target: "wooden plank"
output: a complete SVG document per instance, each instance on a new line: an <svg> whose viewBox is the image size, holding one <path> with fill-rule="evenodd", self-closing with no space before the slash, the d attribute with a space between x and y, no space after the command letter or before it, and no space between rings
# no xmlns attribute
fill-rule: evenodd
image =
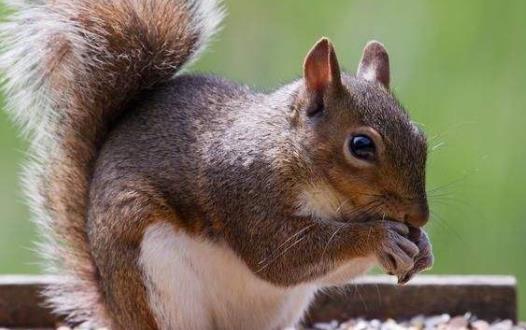
<svg viewBox="0 0 526 330"><path fill-rule="evenodd" d="M4 275L0 277L0 327L24 327L31 328L54 327L56 321L48 309L43 306L43 300L39 293L42 287L46 284L60 280L56 277L32 275Z"/></svg>
<svg viewBox="0 0 526 330"><path fill-rule="evenodd" d="M344 320L357 317L385 319L389 318L400 319L408 319L416 315L435 315L446 313L453 315L462 315L468 312L488 321L503 319L517 320L517 304L516 281L513 276L444 276L422 275L416 277L409 283L403 286L396 285L394 278L387 276L369 276L355 281L355 283L344 288L330 290L320 294L310 310L307 322L324 322L332 320Z"/></svg>
<svg viewBox="0 0 526 330"><path fill-rule="evenodd" d="M354 317L377 318L383 319L388 318L402 319L409 318L418 314L431 315L445 313L456 315L470 312L489 321L497 319L510 319L516 321L517 313L516 282L514 278L509 276L441 276L424 275L418 276L405 286L397 286L392 278L387 276L366 276L343 288L328 290L318 296L309 313L308 322L320 322L334 320L344 320ZM46 284L52 282L60 282L60 277L42 276L0 276L0 327L53 327L56 321L42 304L42 299L37 292Z"/></svg>

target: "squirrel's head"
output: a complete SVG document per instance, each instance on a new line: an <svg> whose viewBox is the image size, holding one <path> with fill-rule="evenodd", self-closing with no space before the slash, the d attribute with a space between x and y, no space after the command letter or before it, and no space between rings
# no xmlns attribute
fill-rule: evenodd
<svg viewBox="0 0 526 330"><path fill-rule="evenodd" d="M389 90L390 75L388 55L383 45L375 41L369 42L364 49L356 76L342 75L332 43L324 37L309 51L304 63L304 76L295 102L291 121L301 133L302 147L309 156L309 182L300 198L300 208L307 208L312 213L321 213L355 219L382 218L400 221L419 227L427 222L429 214L425 188L425 171L427 148L425 135L411 122L407 113Z"/></svg>

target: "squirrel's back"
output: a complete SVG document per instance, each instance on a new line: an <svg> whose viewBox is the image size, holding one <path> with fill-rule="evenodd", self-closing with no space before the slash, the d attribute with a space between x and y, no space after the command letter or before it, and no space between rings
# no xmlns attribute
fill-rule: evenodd
<svg viewBox="0 0 526 330"><path fill-rule="evenodd" d="M278 148L293 150L289 118L289 103L291 96L287 93L273 97L252 90L246 86L215 76L193 75L180 75L173 80L142 93L140 98L134 102L109 133L96 161L90 200L106 200L120 191L117 183L125 184L134 180L146 181L166 203L176 210L180 218L188 228L199 226L213 210L205 210L207 202L215 202L227 209L231 203L223 199L226 191L231 198L243 198L245 207L252 208L256 205L272 203L270 193L282 178L276 175L276 160L284 158ZM229 217L242 217L243 211L237 206ZM285 189L282 194L276 197L275 206L289 194ZM257 192L254 197L247 193L248 189ZM258 180L262 176L267 176L267 181ZM262 199L249 201L251 197ZM298 158L297 164L304 162ZM248 171L247 175L243 175L243 171Z"/></svg>
<svg viewBox="0 0 526 330"><path fill-rule="evenodd" d="M186 209L185 202L196 195L195 183L203 179L203 172L213 156L221 155L222 159L227 160L228 156L223 151L225 139L235 122L244 117L250 112L250 104L255 104L259 96L246 87L219 77L199 75L180 75L171 81L158 85L153 89L144 91L134 103L129 105L124 115L115 123L104 142L94 165L90 200L99 200L118 193L118 183L124 184L135 179L145 180L169 203L180 211ZM180 219L190 219L194 218L187 215Z"/></svg>

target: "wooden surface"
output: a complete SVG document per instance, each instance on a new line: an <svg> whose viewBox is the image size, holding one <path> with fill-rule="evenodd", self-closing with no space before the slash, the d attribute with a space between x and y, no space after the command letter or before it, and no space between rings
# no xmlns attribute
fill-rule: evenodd
<svg viewBox="0 0 526 330"><path fill-rule="evenodd" d="M371 276L355 281L355 285L349 285L343 290L334 290L320 294L309 314L311 321L329 321L333 319L347 319L355 317L407 319L419 314L428 315L435 315L446 313L453 315L462 315L468 312L488 321L493 321L499 319L510 319L516 322L517 314L517 304L516 281L514 277L508 276L418 276L405 286L397 286L393 277L383 276Z"/></svg>
<svg viewBox="0 0 526 330"><path fill-rule="evenodd" d="M401 319L409 318L418 314L431 315L446 313L457 315L470 312L489 321L497 319L511 319L515 321L517 315L516 280L509 276L424 276L418 276L405 286L396 286L393 278L386 276L367 276L342 289L327 290L318 296L310 311L308 321L316 321L343 320L355 317L378 318L382 319L389 318ZM44 306L38 292L45 283L61 281L59 277L33 276L0 276L0 327L53 327L56 321Z"/></svg>
<svg viewBox="0 0 526 330"><path fill-rule="evenodd" d="M48 309L43 307L43 301L39 291L44 285L53 281L58 281L59 279L55 277L41 276L12 275L5 276L0 276L0 327L29 327L33 328L42 327L49 327L55 325L55 318L51 316Z"/></svg>

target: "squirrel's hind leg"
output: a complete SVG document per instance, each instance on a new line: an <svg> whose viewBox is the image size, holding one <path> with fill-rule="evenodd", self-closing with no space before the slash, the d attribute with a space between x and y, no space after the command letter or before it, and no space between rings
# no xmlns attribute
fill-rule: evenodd
<svg viewBox="0 0 526 330"><path fill-rule="evenodd" d="M92 186L87 231L93 257L97 266L99 282L99 289L108 313L112 320L111 329L134 329L141 330L165 329L158 321L159 316L154 314L150 305L150 293L147 285L148 279L140 264L141 252L141 245L146 228L151 224L171 216L167 210L158 201L155 192L136 180L126 180L126 183L94 181Z"/></svg>

